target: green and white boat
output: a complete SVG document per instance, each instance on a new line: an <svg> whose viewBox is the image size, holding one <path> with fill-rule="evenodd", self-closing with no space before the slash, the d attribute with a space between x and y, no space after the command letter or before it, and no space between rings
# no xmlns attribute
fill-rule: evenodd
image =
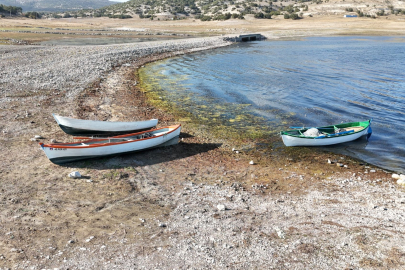
<svg viewBox="0 0 405 270"><path fill-rule="evenodd" d="M283 141L286 146L323 146L336 144L343 143L355 140L365 135L370 136L372 132L371 127L371 119L366 121L343 123L339 124L321 127L310 128L300 127L285 131L281 131L281 136Z"/></svg>

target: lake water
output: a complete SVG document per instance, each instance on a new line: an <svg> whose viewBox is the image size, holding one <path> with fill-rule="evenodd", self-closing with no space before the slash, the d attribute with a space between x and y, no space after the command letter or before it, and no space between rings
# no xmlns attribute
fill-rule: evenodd
<svg viewBox="0 0 405 270"><path fill-rule="evenodd" d="M296 40L262 41L236 44L229 47L195 53L157 62L146 66L143 72L146 82L164 98L192 114L204 124L220 122L241 131L247 130L251 132L257 130L273 134L292 126L319 126L372 119L373 134L368 142L363 141L327 147L327 150L352 156L393 171L405 173L405 149L404 144L405 120L405 37L313 37Z"/></svg>

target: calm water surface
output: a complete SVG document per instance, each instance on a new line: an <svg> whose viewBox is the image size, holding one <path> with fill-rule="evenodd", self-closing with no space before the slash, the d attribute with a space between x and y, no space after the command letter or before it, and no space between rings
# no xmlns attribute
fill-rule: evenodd
<svg viewBox="0 0 405 270"><path fill-rule="evenodd" d="M229 47L191 54L151 64L144 69L147 82L161 90L160 94L207 123L220 120L230 126L243 131L245 126L254 129L279 131L292 126L321 126L337 123L372 119L373 134L368 142L361 141L329 147L325 149L355 157L390 170L405 173L405 150L404 146L405 118L405 37L312 37L299 40L277 41L265 41L239 44Z"/></svg>

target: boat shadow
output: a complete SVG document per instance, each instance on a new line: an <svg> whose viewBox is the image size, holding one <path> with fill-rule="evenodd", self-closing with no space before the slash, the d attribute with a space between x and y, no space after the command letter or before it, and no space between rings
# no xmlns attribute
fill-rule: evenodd
<svg viewBox="0 0 405 270"><path fill-rule="evenodd" d="M126 167L131 167L148 166L185 158L196 155L213 150L220 147L222 143L187 143L180 141L177 139L168 142L160 146L155 148L132 153L128 153L106 157L90 159L66 163L59 165L61 166L73 168L110 169L116 169ZM181 137L184 137L182 133ZM183 134L187 136L189 134Z"/></svg>

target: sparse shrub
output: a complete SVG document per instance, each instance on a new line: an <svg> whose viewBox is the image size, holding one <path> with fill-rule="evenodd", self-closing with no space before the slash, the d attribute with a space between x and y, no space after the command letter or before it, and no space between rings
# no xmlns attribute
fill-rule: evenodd
<svg viewBox="0 0 405 270"><path fill-rule="evenodd" d="M35 19L39 18L37 19L41 18L41 14L40 14L36 12L28 12L23 15L27 18Z"/></svg>
<svg viewBox="0 0 405 270"><path fill-rule="evenodd" d="M201 17L201 21L211 21L212 19L212 17L210 16L205 15Z"/></svg>
<svg viewBox="0 0 405 270"><path fill-rule="evenodd" d="M260 19L264 18L264 14L261 12L257 13L254 15L254 18Z"/></svg>
<svg viewBox="0 0 405 270"><path fill-rule="evenodd" d="M292 14L290 14L290 18L293 20L296 20L300 18L298 15L299 14L294 13Z"/></svg>

